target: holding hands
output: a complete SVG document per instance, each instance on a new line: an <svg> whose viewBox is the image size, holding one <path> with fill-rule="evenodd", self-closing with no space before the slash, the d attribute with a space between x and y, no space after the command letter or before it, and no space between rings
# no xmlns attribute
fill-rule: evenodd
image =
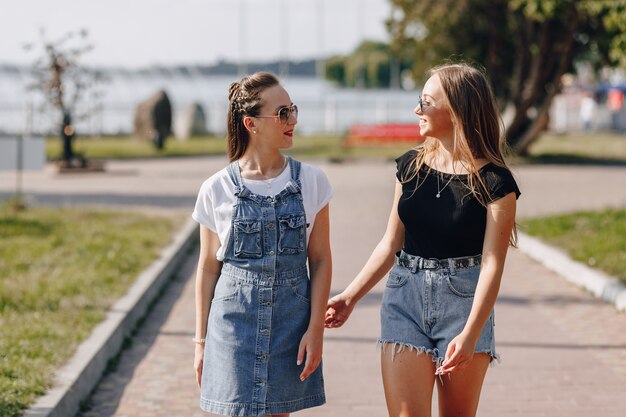
<svg viewBox="0 0 626 417"><path fill-rule="evenodd" d="M337 328L342 326L348 319L354 307L355 303L348 297L341 293L328 300L327 309L325 316L324 326L327 328Z"/></svg>

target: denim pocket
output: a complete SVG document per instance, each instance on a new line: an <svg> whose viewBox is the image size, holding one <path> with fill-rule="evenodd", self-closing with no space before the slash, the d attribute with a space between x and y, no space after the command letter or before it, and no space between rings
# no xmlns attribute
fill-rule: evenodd
<svg viewBox="0 0 626 417"><path fill-rule="evenodd" d="M308 278L306 279L300 279L292 283L291 287L293 292L297 299L309 306L310 302L310 282Z"/></svg>
<svg viewBox="0 0 626 417"><path fill-rule="evenodd" d="M468 298L474 296L478 281L480 269L480 266L472 267L471 268L457 269L454 274L447 274L446 279L449 288L455 295Z"/></svg>
<svg viewBox="0 0 626 417"><path fill-rule="evenodd" d="M234 253L236 257L247 258L262 258L261 241L261 220L241 219L234 221Z"/></svg>
<svg viewBox="0 0 626 417"><path fill-rule="evenodd" d="M405 275L400 275L391 271L393 272L390 272L386 283L386 287L393 288L397 288L401 287L405 285L408 279L409 278Z"/></svg>
<svg viewBox="0 0 626 417"><path fill-rule="evenodd" d="M278 219L279 223L279 236L278 249L280 254L296 254L304 251L305 245L306 220L304 215L289 215Z"/></svg>
<svg viewBox="0 0 626 417"><path fill-rule="evenodd" d="M239 291L240 285L239 281L229 278L220 277L216 285L212 302L227 301L236 297Z"/></svg>

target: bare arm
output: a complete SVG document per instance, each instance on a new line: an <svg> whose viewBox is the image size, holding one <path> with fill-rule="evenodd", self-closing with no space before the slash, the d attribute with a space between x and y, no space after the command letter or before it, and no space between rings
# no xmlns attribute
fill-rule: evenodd
<svg viewBox="0 0 626 417"><path fill-rule="evenodd" d="M329 205L327 205L317 214L308 245L308 259L311 278L311 317L309 327L318 327L323 328L325 309L330 289L332 272L332 259L330 246L329 225Z"/></svg>
<svg viewBox="0 0 626 417"><path fill-rule="evenodd" d="M397 213L398 202L402 194L402 183L396 182L394 198L385 233L360 272L342 293L329 300L325 323L326 327L339 327L345 323L357 302L365 295L382 279L392 266L396 252L402 249L404 241L404 226Z"/></svg>
<svg viewBox="0 0 626 417"><path fill-rule="evenodd" d="M329 205L327 205L317 213L307 248L307 252L311 282L311 314L308 329L301 341L297 360L298 364L302 362L306 353L306 363L300 377L302 381L311 374L318 366L322 357L324 322L325 308L330 289L332 272L332 259L330 247L329 226Z"/></svg>
<svg viewBox="0 0 626 417"><path fill-rule="evenodd" d="M195 289L196 322L195 333L195 339L204 339L206 335L207 326L210 307L216 285L221 271L222 263L216 259L216 253L220 246L220 242L217 234L204 226L200 226L200 252L196 274ZM195 352L194 365L198 386L201 382L204 343L197 342Z"/></svg>
<svg viewBox="0 0 626 417"><path fill-rule="evenodd" d="M515 221L516 203L515 193L511 193L487 205L487 221L482 254L481 270L470 314L463 330L449 345L445 360L441 368L438 372L443 373L449 373L456 370L464 369L472 359L474 348L479 338L483 328L495 304L499 290L510 238Z"/></svg>

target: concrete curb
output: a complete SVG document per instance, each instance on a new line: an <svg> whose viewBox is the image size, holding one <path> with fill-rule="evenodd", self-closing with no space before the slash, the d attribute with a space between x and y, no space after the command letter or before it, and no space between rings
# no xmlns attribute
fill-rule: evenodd
<svg viewBox="0 0 626 417"><path fill-rule="evenodd" d="M541 263L546 267L562 276L569 281L588 290L594 295L614 305L619 311L626 312L626 286L615 278L601 271L593 269L580 262L575 261L562 251L526 234L518 232L518 246L520 250Z"/></svg>
<svg viewBox="0 0 626 417"><path fill-rule="evenodd" d="M118 354L126 337L130 335L138 323L146 314L150 306L187 256L197 237L197 223L190 218L182 229L175 235L173 243L163 250L159 258L143 271L125 295L111 307L105 320L95 327L88 339L81 343L73 357L60 369L56 372L53 387L24 413L24 417L64 417L73 416L77 413L82 402L88 397L99 381L107 366L109 360Z"/></svg>

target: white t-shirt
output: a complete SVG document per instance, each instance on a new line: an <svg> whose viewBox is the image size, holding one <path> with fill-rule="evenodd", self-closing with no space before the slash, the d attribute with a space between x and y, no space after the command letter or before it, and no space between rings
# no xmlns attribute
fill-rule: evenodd
<svg viewBox="0 0 626 417"><path fill-rule="evenodd" d="M223 260L230 233L233 207L236 202L235 186L230 177L226 167L207 179L201 186L193 213L192 218L218 235L221 245L215 256L219 261ZM320 168L301 162L300 180L302 187L303 204L308 225L307 230L307 243L314 224L316 215L330 200L333 194L333 189L325 174ZM253 193L265 196L275 196L285 188L291 176L291 171L289 164L279 176L266 180L251 180L243 178L244 185Z"/></svg>

